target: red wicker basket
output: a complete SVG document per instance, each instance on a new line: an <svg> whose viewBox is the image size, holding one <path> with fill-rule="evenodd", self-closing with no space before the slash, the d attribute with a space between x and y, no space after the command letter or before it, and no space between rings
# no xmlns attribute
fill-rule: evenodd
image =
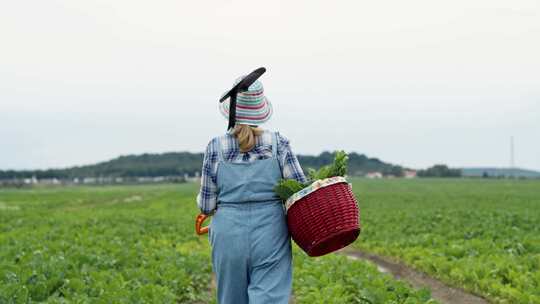
<svg viewBox="0 0 540 304"><path fill-rule="evenodd" d="M288 227L293 240L311 257L321 256L340 249L355 241L361 230L360 225L358 204L349 184L341 177L335 177L315 182L309 187L293 195L287 202L287 217Z"/></svg>

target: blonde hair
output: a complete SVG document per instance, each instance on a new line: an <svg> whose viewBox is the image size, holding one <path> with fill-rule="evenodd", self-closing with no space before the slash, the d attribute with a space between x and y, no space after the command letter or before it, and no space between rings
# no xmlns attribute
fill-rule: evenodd
<svg viewBox="0 0 540 304"><path fill-rule="evenodd" d="M233 133L237 139L239 143L240 151L243 152L247 152L253 149L256 143L256 137L261 135L263 132L263 130L257 127L253 127L245 124L237 124L234 128Z"/></svg>

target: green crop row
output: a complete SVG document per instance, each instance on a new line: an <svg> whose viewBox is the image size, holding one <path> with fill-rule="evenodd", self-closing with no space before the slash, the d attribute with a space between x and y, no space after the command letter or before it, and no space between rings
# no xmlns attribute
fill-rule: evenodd
<svg viewBox="0 0 540 304"><path fill-rule="evenodd" d="M194 218L198 211L193 201L198 187L192 183L182 185L49 188L20 190L0 190L0 303L215 303L215 290L211 289L210 248L206 236L196 236L194 232ZM378 272L375 267L365 262L351 261L342 256L333 255L314 259L294 248L294 290L296 303L433 303L427 290L414 290L406 284Z"/></svg>
<svg viewBox="0 0 540 304"><path fill-rule="evenodd" d="M525 181L445 179L439 180L355 180L353 188L360 202L364 230L355 246L364 250L401 260L450 284L481 295L496 303L540 303L540 181Z"/></svg>
<svg viewBox="0 0 540 304"><path fill-rule="evenodd" d="M406 283L394 280L390 275L381 274L374 265L365 262L351 261L344 256L333 254L318 258L309 257L299 250L295 250L294 258L295 268L295 278L293 286L297 303L322 304L330 303L365 304L392 303L410 304L417 303L433 304L438 303L431 299L431 294L428 289L414 290Z"/></svg>
<svg viewBox="0 0 540 304"><path fill-rule="evenodd" d="M179 205L168 188L79 188L1 193L0 200L11 206L19 206L19 211L2 212L0 262L0 303L20 303L44 301L52 303L60 303L65 301L103 303L119 302L130 303L162 303L209 302L208 283L211 269L207 262L209 257L207 247L193 235L192 226L185 225L193 216L181 210L171 213ZM178 200L190 198L186 193L176 192Z"/></svg>

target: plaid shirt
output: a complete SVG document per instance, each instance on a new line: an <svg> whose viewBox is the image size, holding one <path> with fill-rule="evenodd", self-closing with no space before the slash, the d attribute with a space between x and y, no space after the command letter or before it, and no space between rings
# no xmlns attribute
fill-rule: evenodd
<svg viewBox="0 0 540 304"><path fill-rule="evenodd" d="M226 162L248 162L272 157L272 133L269 131L265 131L262 135L257 138L255 147L250 151L244 153L240 152L237 140L235 136L229 133L222 136L214 138L209 142L204 155L201 178L201 186L200 191L197 197L197 204L202 213L207 214L211 214L216 209L218 192L217 185L217 170L219 159L218 151L219 147L219 141L221 139L223 156ZM283 178L292 179L302 182L306 182L306 178L296 157L291 150L288 139L277 133L278 143L277 155L282 173Z"/></svg>

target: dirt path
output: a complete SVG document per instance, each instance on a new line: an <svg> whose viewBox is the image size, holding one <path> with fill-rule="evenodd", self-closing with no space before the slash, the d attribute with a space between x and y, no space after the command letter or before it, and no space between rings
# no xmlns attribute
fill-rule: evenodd
<svg viewBox="0 0 540 304"><path fill-rule="evenodd" d="M478 296L466 292L460 289L448 286L441 282L421 272L415 270L401 263L395 262L379 256L363 252L359 250L347 248L339 252L353 259L369 260L377 266L379 271L391 274L397 279L400 279L409 282L413 287L418 288L426 287L431 289L432 297L441 303L446 304L486 304L490 302Z"/></svg>

